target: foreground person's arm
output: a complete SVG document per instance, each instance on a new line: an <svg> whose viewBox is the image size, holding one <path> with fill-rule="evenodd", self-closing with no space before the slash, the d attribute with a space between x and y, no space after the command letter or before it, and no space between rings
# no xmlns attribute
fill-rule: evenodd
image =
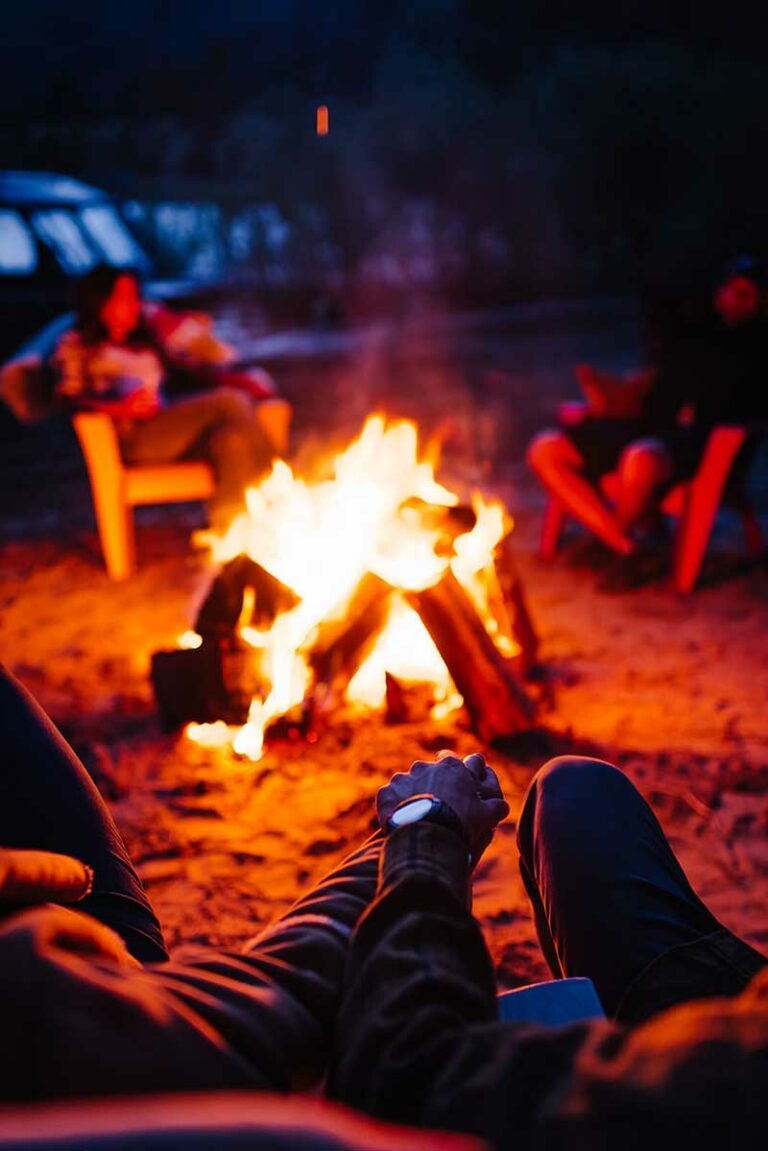
<svg viewBox="0 0 768 1151"><path fill-rule="evenodd" d="M337 1027L328 1086L334 1098L391 1121L478 1134L499 1148L526 1146L644 1148L678 1144L681 1134L702 1146L766 1146L768 1111L762 1104L768 1087L768 974L760 974L739 998L698 1001L672 1010L631 1031L606 1023L586 1023L554 1028L498 1021L492 965L479 929L470 912L467 895L470 878L465 843L451 829L424 822L393 832L384 847L377 899L361 921L352 945L346 992Z"/></svg>
<svg viewBox="0 0 768 1151"><path fill-rule="evenodd" d="M242 1087L284 1090L308 1085L324 1072L333 1021L340 1001L342 979L352 928L375 891L380 843L377 836L338 867L241 954L204 950L189 960L141 967L111 930L90 917L50 905L11 917L0 928L0 1009L4 1021L0 1045L0 1098L29 1098Z"/></svg>
<svg viewBox="0 0 768 1151"><path fill-rule="evenodd" d="M450 829L423 823L393 833L384 847L378 896L360 923L353 942L346 994L338 1022L328 1084L331 1096L389 1121L475 1133L506 1147L537 1123L537 1116L562 1087L587 1028L579 1026L559 1032L499 1023L493 967L478 925L468 908L469 872L466 847Z"/></svg>

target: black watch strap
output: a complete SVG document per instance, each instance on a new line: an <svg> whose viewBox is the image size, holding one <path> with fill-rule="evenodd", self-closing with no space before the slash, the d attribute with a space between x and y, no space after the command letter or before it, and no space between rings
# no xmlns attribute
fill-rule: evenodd
<svg viewBox="0 0 768 1151"><path fill-rule="evenodd" d="M410 797L399 804L392 816L420 800L424 805L424 809L416 819L401 826L406 826L413 822L430 822L448 828L456 833L469 848L470 844L468 833L462 821L450 806L438 797L430 794ZM390 817L387 830L391 832L398 829L398 824ZM428 807L425 801L429 801Z"/></svg>

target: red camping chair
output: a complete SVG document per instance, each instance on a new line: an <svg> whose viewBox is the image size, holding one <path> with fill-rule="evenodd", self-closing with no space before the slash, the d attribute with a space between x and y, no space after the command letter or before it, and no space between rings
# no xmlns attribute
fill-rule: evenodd
<svg viewBox="0 0 768 1151"><path fill-rule="evenodd" d="M676 485L663 501L661 511L677 520L672 559L672 577L675 590L685 594L691 592L695 586L714 523L733 464L749 433L749 428L739 425L719 425L711 432L699 468L691 480ZM554 558L568 514L560 500L550 494L544 514L540 544L540 556L545 559ZM751 555L758 556L763 552L763 541L758 516L743 493L739 492L737 508L742 518L747 548ZM572 426L586 416L588 405L580 402L567 402L559 407L559 420L562 427ZM610 499L616 493L617 473L610 473L602 479L603 492Z"/></svg>

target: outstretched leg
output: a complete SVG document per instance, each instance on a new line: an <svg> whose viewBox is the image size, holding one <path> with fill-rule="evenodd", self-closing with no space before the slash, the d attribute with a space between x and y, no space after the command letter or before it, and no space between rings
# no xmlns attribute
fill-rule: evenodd
<svg viewBox="0 0 768 1151"><path fill-rule="evenodd" d="M521 872L533 907L542 949L554 976L586 976L593 980L607 1014L629 1021L645 1018L678 1002L715 995L738 993L767 960L723 928L693 891L654 814L627 777L615 767L595 759L562 756L546 764L531 783L517 830ZM711 936L711 946L695 949L688 946ZM650 966L664 955L669 958L653 972Z"/></svg>
<svg viewBox="0 0 768 1151"><path fill-rule="evenodd" d="M566 434L554 430L539 433L530 444L526 457L528 464L547 489L559 499L567 511L619 555L629 555L633 550L633 543L591 482L585 476L582 456Z"/></svg>
<svg viewBox="0 0 768 1151"><path fill-rule="evenodd" d="M77 907L117 931L134 957L145 962L167 959L167 955L160 926L114 822L87 771L39 705L14 677L0 666L0 727L3 737L0 753L0 844L6 847L44 850L73 856L88 864L94 871L93 891Z"/></svg>
<svg viewBox="0 0 768 1151"><path fill-rule="evenodd" d="M658 494L673 475L673 464L668 452L660 441L652 438L633 441L621 455L618 470L619 478L616 507L616 516L623 531L627 534L656 508Z"/></svg>
<svg viewBox="0 0 768 1151"><path fill-rule="evenodd" d="M170 403L148 420L139 422L121 440L121 452L126 463L139 465L189 458L207 459L214 471L215 487L211 503L211 522L215 531L225 530L236 514L244 509L245 491L268 471L276 452L257 415L257 405L245 392L232 388L218 388Z"/></svg>

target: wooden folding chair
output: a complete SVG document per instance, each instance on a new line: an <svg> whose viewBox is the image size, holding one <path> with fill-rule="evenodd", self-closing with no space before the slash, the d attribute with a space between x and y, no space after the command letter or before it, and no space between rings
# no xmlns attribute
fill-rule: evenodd
<svg viewBox="0 0 768 1151"><path fill-rule="evenodd" d="M90 482L99 538L108 574L114 580L125 579L136 570L134 508L138 506L209 499L213 491L213 474L207 463L195 461L129 466L121 460L117 435L112 419L106 414L81 412L73 416L73 423L85 460ZM286 454L292 410L286 399L269 399L261 402L255 411L278 454Z"/></svg>

